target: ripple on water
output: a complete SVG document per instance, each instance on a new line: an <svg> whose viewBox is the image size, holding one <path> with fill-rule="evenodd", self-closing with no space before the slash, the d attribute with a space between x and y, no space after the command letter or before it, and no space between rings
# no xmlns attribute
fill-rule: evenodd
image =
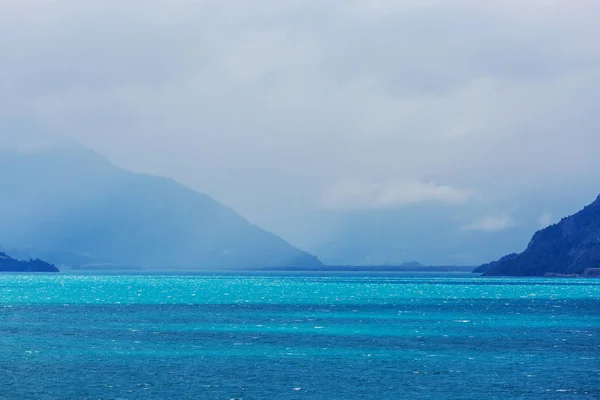
<svg viewBox="0 0 600 400"><path fill-rule="evenodd" d="M600 284L582 280L451 278L409 278L401 276L290 276L74 275L62 274L54 276L0 275L0 388L10 384L12 399L47 398L211 398L277 399L420 398L427 399L536 398L599 396L597 386L600 379L596 355L600 346ZM469 384L468 394L463 390L465 382Z"/></svg>

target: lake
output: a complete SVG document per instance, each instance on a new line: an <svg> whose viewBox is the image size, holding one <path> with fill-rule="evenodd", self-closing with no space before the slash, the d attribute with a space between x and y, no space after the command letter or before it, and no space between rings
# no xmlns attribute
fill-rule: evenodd
<svg viewBox="0 0 600 400"><path fill-rule="evenodd" d="M388 399L600 399L600 279L486 278L464 274L433 275L387 274L175 274L33 274L0 274L0 399Z"/></svg>

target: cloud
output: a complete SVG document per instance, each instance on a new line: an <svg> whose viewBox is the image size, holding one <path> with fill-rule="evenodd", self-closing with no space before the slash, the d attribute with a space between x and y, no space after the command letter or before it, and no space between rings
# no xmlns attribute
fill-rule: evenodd
<svg viewBox="0 0 600 400"><path fill-rule="evenodd" d="M430 182L423 182L416 180L382 183L372 183L356 181L346 181L335 185L326 191L323 196L323 203L326 207L336 209L355 209L392 208L412 204L426 202L434 202L454 204L460 204L469 200L474 195L471 191L438 184Z"/></svg>
<svg viewBox="0 0 600 400"><path fill-rule="evenodd" d="M598 103L600 99L599 7L589 1L532 1L350 0L344 8L329 0L257 0L189 1L185 0L75 1L0 0L0 50L3 72L0 76L0 113L35 122L28 128L82 142L129 169L173 177L230 205L252 221L278 233L290 231L302 222L295 217L323 202L330 207L389 208L417 202L464 204L483 202L481 209L505 209L538 187L557 187L578 178L590 186L600 178ZM0 114L0 138L16 124L3 124ZM361 178L348 184L347 177Z"/></svg>
<svg viewBox="0 0 600 400"><path fill-rule="evenodd" d="M466 232L480 231L483 232L496 232L508 229L515 225L514 221L508 214L503 214L499 216L485 216L469 224L461 226L461 231Z"/></svg>
<svg viewBox="0 0 600 400"><path fill-rule="evenodd" d="M539 219L539 225L543 228L547 227L552 223L553 217L551 213L547 212L546 212L542 214Z"/></svg>

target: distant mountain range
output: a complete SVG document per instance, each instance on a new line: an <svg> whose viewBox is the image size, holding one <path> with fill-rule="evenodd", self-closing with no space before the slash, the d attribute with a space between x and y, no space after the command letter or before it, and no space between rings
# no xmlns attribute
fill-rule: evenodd
<svg viewBox="0 0 600 400"><path fill-rule="evenodd" d="M481 272L488 276L530 276L583 275L587 269L600 267L600 195L595 201L576 214L563 218L560 222L535 233L526 250L519 254L510 254L497 261L480 266L473 272ZM591 269L586 275L591 276Z"/></svg>
<svg viewBox="0 0 600 400"><path fill-rule="evenodd" d="M284 267L317 267L323 265L316 257L293 246L281 238L251 224L234 211L205 195L166 178L128 172L117 167L93 151L76 147L22 153L8 152L0 153L0 184L2 188L0 199L0 247L22 258L39 257L59 265L77 266L98 265L148 268L223 269Z"/></svg>
<svg viewBox="0 0 600 400"><path fill-rule="evenodd" d="M166 178L129 172L117 167L93 151L77 147L64 147L30 152L0 152L0 249L20 259L44 259L56 265L99 269L142 268L157 269L181 269L332 270L432 270L426 266L389 262L352 262L357 256L328 268L316 257L295 247L281 238L250 223L233 210L205 195ZM547 274L582 275L586 269L600 267L600 196L594 202L579 212L535 234L526 250L519 254L511 254L474 270L489 276L542 276ZM408 246L415 243L387 232L382 231L369 240L398 242ZM467 267L438 267L442 270L463 270ZM435 242L420 240L421 245ZM2 253L6 264L9 257ZM388 221L384 217L375 221Z"/></svg>
<svg viewBox="0 0 600 400"><path fill-rule="evenodd" d="M60 272L55 266L48 263L40 260L22 261L17 260L8 256L7 254L0 252L0 272Z"/></svg>

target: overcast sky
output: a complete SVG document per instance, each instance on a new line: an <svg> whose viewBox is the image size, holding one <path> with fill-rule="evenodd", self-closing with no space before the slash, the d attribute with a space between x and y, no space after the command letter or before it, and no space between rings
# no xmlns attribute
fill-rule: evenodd
<svg viewBox="0 0 600 400"><path fill-rule="evenodd" d="M173 177L239 210L251 220L277 231L307 210L349 210L392 209L422 202L447 205L482 204L481 219L463 222L461 231L505 229L513 224L509 204L539 186L550 186L576 179L587 185L599 182L600 105L600 2L595 0L457 1L442 0L396 1L227 0L211 1L155 0L0 0L0 140L6 142L30 135L74 139L102 153L124 168ZM543 209L538 211L541 224L553 218Z"/></svg>

